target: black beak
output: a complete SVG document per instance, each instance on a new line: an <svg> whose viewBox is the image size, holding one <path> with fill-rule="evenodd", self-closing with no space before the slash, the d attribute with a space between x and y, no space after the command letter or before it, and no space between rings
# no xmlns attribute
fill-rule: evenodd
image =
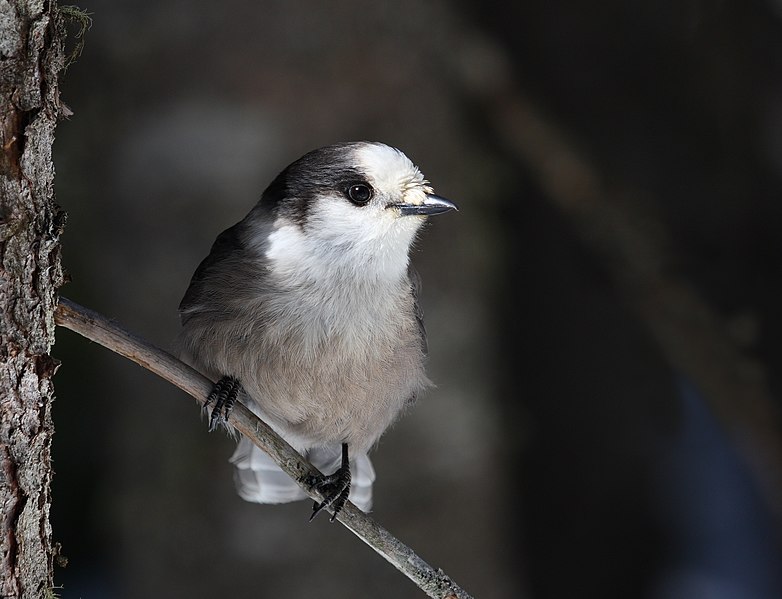
<svg viewBox="0 0 782 599"><path fill-rule="evenodd" d="M413 204L407 203L393 204L394 207L399 208L402 215L422 215L426 216L439 214L453 210L458 210L457 206L452 202L439 196L432 194L427 194L422 204Z"/></svg>

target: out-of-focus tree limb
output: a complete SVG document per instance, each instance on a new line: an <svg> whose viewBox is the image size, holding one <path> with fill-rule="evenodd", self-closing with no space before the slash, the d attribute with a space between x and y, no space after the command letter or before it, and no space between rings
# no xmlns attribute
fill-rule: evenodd
<svg viewBox="0 0 782 599"><path fill-rule="evenodd" d="M778 521L782 521L782 417L768 385L762 363L747 354L731 336L727 322L692 285L673 269L664 224L637 201L641 194L601 174L562 130L519 89L504 54L492 41L465 34L463 69L451 81L466 98L477 105L510 156L527 168L549 200L568 218L585 244L601 258L616 284L640 316L672 368L689 377L700 390L714 414L744 456Z"/></svg>
<svg viewBox="0 0 782 599"><path fill-rule="evenodd" d="M213 383L177 358L125 330L118 324L99 314L61 297L55 316L56 324L69 329L131 360L175 385L203 404L213 387ZM430 597L438 599L471 599L470 595L453 582L442 570L433 568L413 551L351 503L347 502L337 517L339 521L411 580ZM311 475L323 476L264 422L238 401L231 411L230 423L266 453L314 499L319 501L323 499L318 492L307 480Z"/></svg>

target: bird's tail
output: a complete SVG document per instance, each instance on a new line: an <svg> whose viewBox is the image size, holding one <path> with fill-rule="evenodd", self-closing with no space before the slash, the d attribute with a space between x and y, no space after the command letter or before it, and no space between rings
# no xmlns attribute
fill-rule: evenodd
<svg viewBox="0 0 782 599"><path fill-rule="evenodd" d="M238 493L244 500L259 503L285 503L304 499L308 497L298 485L272 461L270 457L246 438L242 438L230 460L235 467L235 481ZM352 479L349 500L363 511L368 512L372 505L372 485L375 479L375 472L370 460L366 454L361 454L351 459L351 475ZM306 452L305 457L324 474L330 474L339 467L341 458L341 447L336 445L332 447L317 447Z"/></svg>

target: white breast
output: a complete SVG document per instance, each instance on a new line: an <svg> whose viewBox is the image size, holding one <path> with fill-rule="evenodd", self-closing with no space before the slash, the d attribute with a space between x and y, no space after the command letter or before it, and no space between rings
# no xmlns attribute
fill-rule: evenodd
<svg viewBox="0 0 782 599"><path fill-rule="evenodd" d="M266 254L272 290L258 299L264 325L258 343L262 360L245 363L240 377L251 396L255 398L263 414L276 423L288 440L304 449L318 443L346 441L358 448L367 449L396 417L406 402L426 385L421 347L407 272L407 249L392 254L403 256L403 260L381 256L390 249L381 247L380 257L358 253L358 246L333 248L324 240L305 236L297 225L284 224L269 236Z"/></svg>

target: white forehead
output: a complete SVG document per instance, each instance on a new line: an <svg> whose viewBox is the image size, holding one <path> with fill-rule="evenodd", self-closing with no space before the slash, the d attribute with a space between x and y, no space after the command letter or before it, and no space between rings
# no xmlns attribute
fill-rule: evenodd
<svg viewBox="0 0 782 599"><path fill-rule="evenodd" d="M387 193L404 192L412 188L420 188L428 185L419 169L405 154L394 148L381 143L372 143L359 146L355 151L356 166L364 173L376 189Z"/></svg>

